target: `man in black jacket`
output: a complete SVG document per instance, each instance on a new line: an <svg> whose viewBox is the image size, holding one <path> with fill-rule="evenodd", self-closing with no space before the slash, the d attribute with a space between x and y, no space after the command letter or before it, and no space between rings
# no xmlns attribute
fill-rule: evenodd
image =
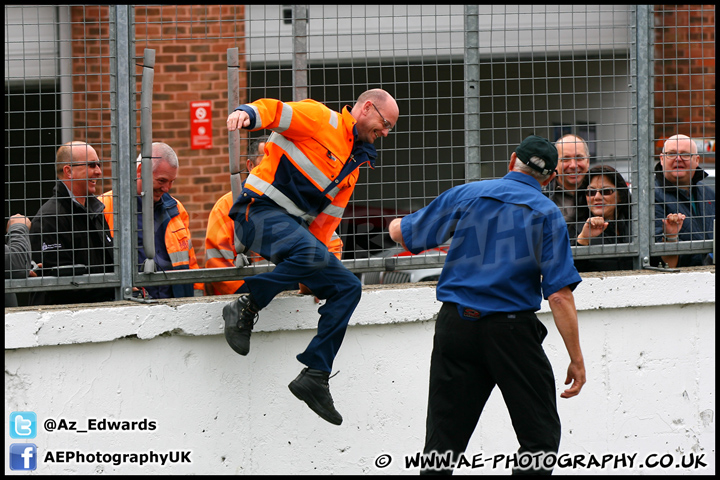
<svg viewBox="0 0 720 480"><path fill-rule="evenodd" d="M102 176L101 163L94 148L85 142L75 141L60 146L56 156L56 169L59 180L54 190L54 196L44 203L33 219L30 234L34 261L42 266L42 276L59 276L80 275L88 273L112 273L114 264L112 235L103 214L104 206L95 196L98 181ZM33 292L30 298L30 305L47 305L111 301L115 299L114 288L88 288L72 287L68 290L50 290Z"/></svg>
<svg viewBox="0 0 720 480"><path fill-rule="evenodd" d="M712 240L714 235L715 205L715 190L702 182L708 175L699 165L698 145L689 137L682 134L670 136L664 144L660 159L655 168L655 237L657 243L671 243L681 241ZM662 256L662 260L671 268L712 264L713 260L708 254L695 253L691 254ZM650 263L657 264L659 259L653 256Z"/></svg>

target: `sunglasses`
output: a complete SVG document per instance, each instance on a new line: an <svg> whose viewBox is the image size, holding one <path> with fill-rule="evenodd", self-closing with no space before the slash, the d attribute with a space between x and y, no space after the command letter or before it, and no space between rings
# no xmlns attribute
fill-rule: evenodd
<svg viewBox="0 0 720 480"><path fill-rule="evenodd" d="M603 196L609 196L615 193L616 189L614 188L604 188L600 189L588 188L586 191L588 196L590 197L594 197L597 193L599 193Z"/></svg>
<svg viewBox="0 0 720 480"><path fill-rule="evenodd" d="M92 161L94 162L78 163L71 164L71 166L87 166L87 168L93 169L97 168L101 168L102 166L101 162L97 161Z"/></svg>
<svg viewBox="0 0 720 480"><path fill-rule="evenodd" d="M390 132L392 130L392 126L389 121L385 119L385 118L380 112L374 104L374 103L371 102L371 104L375 109L376 111L380 116L383 122L384 127Z"/></svg>

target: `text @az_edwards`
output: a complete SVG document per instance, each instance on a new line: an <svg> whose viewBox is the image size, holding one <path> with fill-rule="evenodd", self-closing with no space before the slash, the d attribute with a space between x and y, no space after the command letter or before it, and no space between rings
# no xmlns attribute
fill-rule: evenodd
<svg viewBox="0 0 720 480"><path fill-rule="evenodd" d="M62 418L58 420L52 419L47 419L43 422L43 426L46 432L64 431L80 433L86 433L94 431L154 431L157 427L157 421L145 419L139 420L123 420L88 418L86 425L78 425L77 421Z"/></svg>

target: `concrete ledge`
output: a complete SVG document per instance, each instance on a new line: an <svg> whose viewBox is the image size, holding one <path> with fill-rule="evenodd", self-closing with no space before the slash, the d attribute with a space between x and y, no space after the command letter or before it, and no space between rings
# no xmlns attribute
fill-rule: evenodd
<svg viewBox="0 0 720 480"><path fill-rule="evenodd" d="M11 431L10 412L36 412L39 433L32 441L40 452L37 474L207 475L232 474L288 475L359 474L416 475L420 468L409 468L403 460L417 454L424 445L430 361L437 312L434 283L366 288L333 366L332 396L345 421L339 428L321 419L286 388L303 366L295 357L306 348L315 333L318 306L313 298L284 293L262 312L250 353L240 357L227 346L221 328L220 311L233 296L176 300L147 305L128 302L84 306L5 310L5 430ZM587 275L575 292L587 381L580 396L557 400L562 426L561 453L583 461L588 467L556 469L558 474L575 475L641 474L715 474L716 338L714 269L699 269L677 273L639 272ZM485 460L514 453L519 446L500 389L493 390L466 451ZM67 452L120 454L151 452L190 452L191 463L118 463L103 459L59 463L46 460L49 453ZM538 317L549 329L542 346L552 366L557 393L564 391L568 359L566 348L545 303ZM117 431L89 429L89 419L113 421L153 421L155 430ZM510 466L487 464L482 468L459 471L472 474L510 474ZM636 457L634 463L588 465L590 454L594 459ZM77 422L78 430L47 428L47 420ZM650 468L644 461L673 458L669 469ZM5 475L16 473L10 470L7 449Z"/></svg>
<svg viewBox="0 0 720 480"><path fill-rule="evenodd" d="M66 344L105 342L127 337L147 339L165 335L219 335L223 333L222 307L236 296L214 296L160 301L152 304L140 304L130 301L36 308L25 307L5 309L5 349L13 349ZM714 266L684 270L678 273L664 273L652 271L615 272L603 274L586 274L575 292L575 300L578 311L652 306L715 303L715 273ZM363 296L351 320L351 325L391 324L432 320L441 305L435 298L435 282L364 287ZM312 297L286 292L277 297L261 314L254 330L263 332L314 329L317 325L317 305ZM543 301L540 313L550 312L547 302Z"/></svg>

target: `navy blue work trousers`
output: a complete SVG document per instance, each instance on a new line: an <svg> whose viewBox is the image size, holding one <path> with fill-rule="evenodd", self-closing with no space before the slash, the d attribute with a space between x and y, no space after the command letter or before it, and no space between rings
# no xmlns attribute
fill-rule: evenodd
<svg viewBox="0 0 720 480"><path fill-rule="evenodd" d="M517 454L557 453L560 441L561 427L556 405L555 381L551 365L541 345L548 331L533 312L493 314L472 321L461 317L455 304L444 303L437 317L431 361L425 447L424 453L436 452L441 455L453 451L453 461L457 463L460 453L464 453L486 403L495 385L499 387L509 412L520 447ZM553 470L513 468L513 474L550 474ZM452 468L442 470L423 470L420 474L452 474ZM519 461L518 466L526 466Z"/></svg>
<svg viewBox="0 0 720 480"><path fill-rule="evenodd" d="M272 271L246 277L245 284L257 306L262 309L269 304L276 295L283 291L298 288L298 283L302 283L310 289L314 295L325 302L319 309L320 316L316 334L304 352L298 355L297 359L308 367L328 372L332 372L332 364L342 343L350 318L361 298L362 289L360 280L347 269L337 257L328 251L327 247L310 233L307 223L298 217L289 214L284 210L270 205L254 203L241 209L235 218L235 227L239 240L251 250L277 265Z"/></svg>

